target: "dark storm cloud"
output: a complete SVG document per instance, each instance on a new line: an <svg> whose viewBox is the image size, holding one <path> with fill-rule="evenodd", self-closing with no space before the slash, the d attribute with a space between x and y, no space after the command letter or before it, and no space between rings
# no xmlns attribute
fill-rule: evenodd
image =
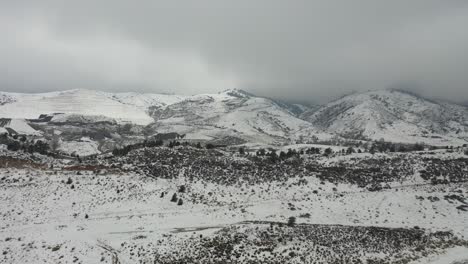
<svg viewBox="0 0 468 264"><path fill-rule="evenodd" d="M468 35L465 30L468 23L468 1L399 0L389 1L369 0L347 1L324 0L318 1L254 1L250 0L234 1L120 1L112 0L90 1L19 1L0 2L0 80L1 90L18 91L39 91L81 88L121 91L126 90L183 93L215 92L229 88L238 87L258 94L294 100L309 101L326 100L343 93L405 85L409 89L427 96L460 101L468 101Z"/></svg>

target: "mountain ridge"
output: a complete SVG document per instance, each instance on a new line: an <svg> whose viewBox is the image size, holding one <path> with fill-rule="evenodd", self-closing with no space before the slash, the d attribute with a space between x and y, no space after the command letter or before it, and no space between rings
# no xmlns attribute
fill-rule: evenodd
<svg viewBox="0 0 468 264"><path fill-rule="evenodd" d="M356 140L381 140L406 143L423 142L439 145L454 143L460 144L468 141L468 107L442 101L427 99L410 92L394 89L376 90L349 94L318 107L311 107L258 96L240 89L228 89L217 93L189 95L173 95L129 92L123 93L112 93L100 91L76 89L44 93L18 93L0 92L0 117L18 119L36 119L42 114L54 114L58 113L91 116L103 116L121 122L147 126L163 133L178 132L197 138L218 140L224 137L240 137L244 141L267 142L309 142L313 139L330 139L333 135Z"/></svg>
<svg viewBox="0 0 468 264"><path fill-rule="evenodd" d="M451 138L460 141L466 141L468 134L468 108L462 106L441 101L427 99L408 92L404 92L393 89L371 91L353 94L333 101L310 113L303 114L302 118L309 121L316 127L324 131L336 133L343 136L350 137L365 138L375 140L382 138L389 141L412 142L422 141L449 142Z"/></svg>

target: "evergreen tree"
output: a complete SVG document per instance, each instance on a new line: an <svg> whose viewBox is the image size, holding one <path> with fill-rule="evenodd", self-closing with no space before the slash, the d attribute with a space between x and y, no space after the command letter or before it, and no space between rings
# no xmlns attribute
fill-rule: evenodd
<svg viewBox="0 0 468 264"><path fill-rule="evenodd" d="M262 148L257 151L257 156L264 156L265 154L265 149Z"/></svg>
<svg viewBox="0 0 468 264"><path fill-rule="evenodd" d="M180 186L178 191L181 193L185 193L186 192L186 188L185 185L182 185Z"/></svg>
<svg viewBox="0 0 468 264"><path fill-rule="evenodd" d="M290 217L289 217L287 225L290 227L291 227L295 226L296 222L296 218L292 216Z"/></svg>
<svg viewBox="0 0 468 264"><path fill-rule="evenodd" d="M244 155L245 153L245 151L243 147L240 147L239 150L239 154Z"/></svg>
<svg viewBox="0 0 468 264"><path fill-rule="evenodd" d="M330 156L333 152L334 151L330 148L326 148L324 152L325 157L326 156Z"/></svg>
<svg viewBox="0 0 468 264"><path fill-rule="evenodd" d="M171 202L177 202L178 200L177 194L175 193L174 193L171 199Z"/></svg>

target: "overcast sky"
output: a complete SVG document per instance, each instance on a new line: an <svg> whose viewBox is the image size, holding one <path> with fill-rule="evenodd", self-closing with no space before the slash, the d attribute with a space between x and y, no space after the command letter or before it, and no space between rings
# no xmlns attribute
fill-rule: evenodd
<svg viewBox="0 0 468 264"><path fill-rule="evenodd" d="M134 1L106 0L54 1L50 0L10 1L0 1L0 91L37 92L80 88L111 91L159 92L189 94L215 92L231 88L240 88L256 94L292 100L322 102L348 92L391 87L408 88L425 96L468 102L468 1L462 0L341 0L303 0L240 0Z"/></svg>

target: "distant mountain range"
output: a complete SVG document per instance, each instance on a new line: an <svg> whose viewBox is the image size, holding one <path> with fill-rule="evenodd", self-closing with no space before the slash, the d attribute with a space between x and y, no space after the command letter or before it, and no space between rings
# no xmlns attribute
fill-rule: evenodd
<svg viewBox="0 0 468 264"><path fill-rule="evenodd" d="M218 140L228 138L238 139L235 143L256 142L280 144L289 142L308 142L316 140L328 140L336 136L355 139L372 140L381 140L410 143L421 142L439 145L462 144L468 141L468 107L440 101L428 100L406 92L394 90L380 90L348 95L320 107L311 108L300 104L292 104L257 96L241 90L233 89L214 94L202 94L189 96L177 95L129 93L111 93L88 90L71 90L58 92L29 94L0 92L0 117L18 120L37 119L40 115L61 113L70 118L69 114L73 114L74 120L84 120L76 116L86 116L86 122L103 120L124 123L128 122L147 127L158 133L178 132L190 139ZM22 130L27 131L24 127L24 122L2 122L6 126L13 124L21 124Z"/></svg>

